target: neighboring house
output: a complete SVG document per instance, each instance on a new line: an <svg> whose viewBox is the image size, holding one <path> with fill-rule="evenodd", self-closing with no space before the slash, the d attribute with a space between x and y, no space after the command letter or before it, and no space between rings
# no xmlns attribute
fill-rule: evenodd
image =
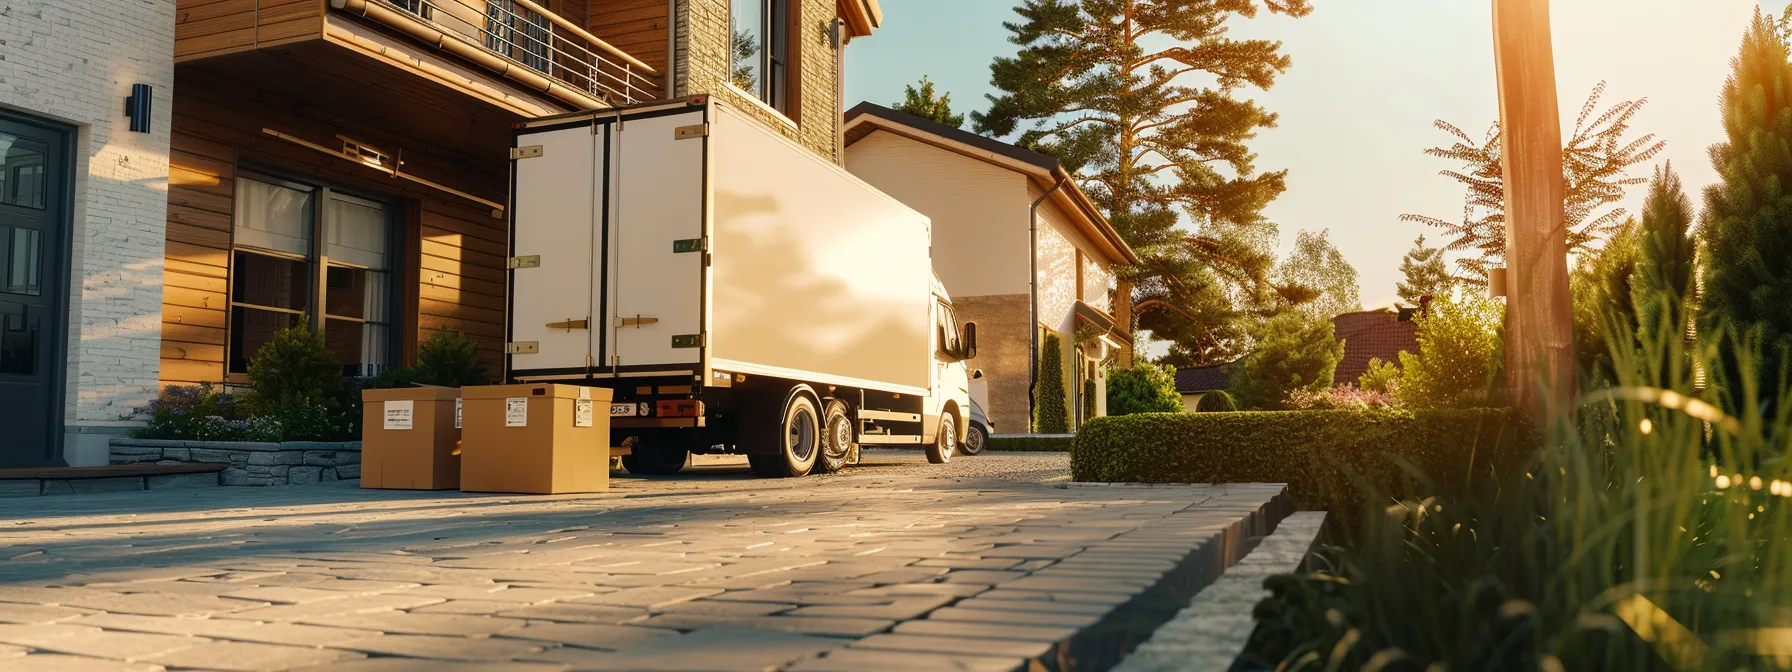
<svg viewBox="0 0 1792 672"><path fill-rule="evenodd" d="M845 115L846 168L862 179L932 219L934 268L953 300L959 319L978 323L979 354L972 365L984 371L988 388L988 416L1006 432L1025 432L1032 414L1031 392L1038 342L1047 331L1060 335L1067 407L1075 421L1105 414L1105 377L1103 363L1118 358L1131 343L1130 317L1113 306L1114 266L1136 263L1137 258L1054 158L871 103L860 103ZM1084 395L1084 381L1094 382L1094 395Z"/></svg>
<svg viewBox="0 0 1792 672"><path fill-rule="evenodd" d="M107 463L109 437L129 424L121 417L156 394L169 138L174 85L173 40L176 12L173 0L124 2L33 2L0 4L0 426L6 426L6 439L0 442L0 468ZM126 101L137 84L148 85L144 114L126 115Z"/></svg>
<svg viewBox="0 0 1792 672"><path fill-rule="evenodd" d="M128 3L31 3L0 20L0 125L7 168L21 171L5 193L29 194L29 205L0 204L9 274L23 284L0 295L6 330L0 353L0 414L62 419L31 439L0 447L0 464L105 464L108 435L133 424L123 418L164 384L244 383L248 357L277 329L306 320L321 330L349 373L368 374L413 360L418 342L440 329L472 335L495 372L503 350L511 128L541 116L701 95L717 96L830 161L839 162L843 47L882 22L875 0L148 0ZM147 134L125 132L125 97L136 82L154 87Z"/></svg>
<svg viewBox="0 0 1792 672"><path fill-rule="evenodd" d="M1229 386L1229 365L1216 365L1207 367L1181 368L1176 371L1175 381L1177 392L1181 395L1184 412L1196 412L1203 397L1208 394L1227 390Z"/></svg>
<svg viewBox="0 0 1792 672"><path fill-rule="evenodd" d="M1389 309L1345 313L1333 318L1335 338L1344 342L1344 354L1334 372L1334 385L1356 385L1372 359L1397 363L1400 351L1417 353L1416 323L1412 321L1412 312Z"/></svg>

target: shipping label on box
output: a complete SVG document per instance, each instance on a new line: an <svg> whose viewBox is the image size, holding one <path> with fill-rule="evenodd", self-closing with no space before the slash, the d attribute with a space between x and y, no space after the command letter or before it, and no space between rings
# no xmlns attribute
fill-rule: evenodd
<svg viewBox="0 0 1792 672"><path fill-rule="evenodd" d="M574 407L574 427L593 427L593 403L589 398L575 400Z"/></svg>
<svg viewBox="0 0 1792 672"><path fill-rule="evenodd" d="M455 399L454 418L454 429L462 429L462 421L463 401L460 397Z"/></svg>
<svg viewBox="0 0 1792 672"><path fill-rule="evenodd" d="M527 427L528 398L506 398L505 427Z"/></svg>
<svg viewBox="0 0 1792 672"><path fill-rule="evenodd" d="M384 413L383 426L384 430L409 430L413 429L414 402L410 400L392 400L383 402L383 409Z"/></svg>

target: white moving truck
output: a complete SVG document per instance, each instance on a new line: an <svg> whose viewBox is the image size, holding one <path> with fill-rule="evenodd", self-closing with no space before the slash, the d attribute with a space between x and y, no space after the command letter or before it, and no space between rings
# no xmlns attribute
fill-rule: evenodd
<svg viewBox="0 0 1792 672"><path fill-rule="evenodd" d="M717 100L695 99L538 119L519 125L514 136L506 377L513 382L550 381L610 387L612 442L632 449L623 459L631 472L675 474L694 453L744 453L761 476L798 476L857 462L860 444L925 446L931 462L947 462L965 437L970 404L965 363L976 351L975 324L956 325L950 301L930 269L930 220Z"/></svg>

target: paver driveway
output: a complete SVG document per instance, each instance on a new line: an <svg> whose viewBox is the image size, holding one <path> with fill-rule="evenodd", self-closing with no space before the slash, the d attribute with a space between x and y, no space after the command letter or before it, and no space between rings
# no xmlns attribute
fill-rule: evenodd
<svg viewBox="0 0 1792 672"><path fill-rule="evenodd" d="M1066 643L1167 580L1196 555L1235 559L1247 533L1260 533L1268 518L1285 508L1280 486L1086 486L1062 482L1063 456L991 455L929 468L908 455L876 452L865 467L837 475L791 480L751 480L737 468L707 468L674 479L617 479L608 494L542 497L359 490L351 483L264 489L222 488L0 500L0 670L302 669L357 670L559 669L728 670L1018 669L1029 663L1071 669Z"/></svg>

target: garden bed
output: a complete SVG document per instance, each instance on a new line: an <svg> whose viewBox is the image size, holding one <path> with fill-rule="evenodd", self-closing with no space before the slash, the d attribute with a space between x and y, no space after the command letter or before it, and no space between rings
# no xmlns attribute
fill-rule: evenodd
<svg viewBox="0 0 1792 672"><path fill-rule="evenodd" d="M360 478L361 446L360 441L344 442L243 442L120 438L111 440L111 464L139 464L224 463L230 465L219 474L219 484L229 486L301 485Z"/></svg>

